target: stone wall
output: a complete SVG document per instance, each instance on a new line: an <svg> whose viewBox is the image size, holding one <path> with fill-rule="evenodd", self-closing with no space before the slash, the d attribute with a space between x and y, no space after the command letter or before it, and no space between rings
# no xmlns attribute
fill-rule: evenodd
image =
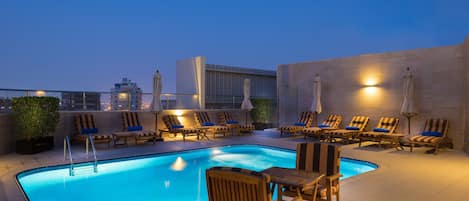
<svg viewBox="0 0 469 201"><path fill-rule="evenodd" d="M468 88L466 81L466 67L464 62L463 45L451 46L376 54L368 54L352 57L282 65L278 66L279 106L279 124L289 124L295 121L299 112L309 110L312 102L312 92L313 78L316 73L320 75L322 82L322 94L323 112L319 116L319 121L325 118L330 114L341 114L344 118L341 126L346 126L351 119L353 115L365 115L370 116L371 120L367 128L369 130L375 127L380 117L400 117L400 123L398 132L406 133L408 127L406 118L399 114L403 96L403 79L406 67L410 67L415 79L415 95L414 99L419 113L411 122L411 135L416 135L422 130L425 119L433 117L450 119L449 136L452 140L456 148L461 149L464 145L464 139L466 127L466 106L465 95Z"/></svg>
<svg viewBox="0 0 469 201"><path fill-rule="evenodd" d="M178 114L180 117L181 123L188 127L194 126L194 111L207 111L212 121L218 124L217 112L223 111L227 111L231 112L234 118L241 122L245 122L245 113L240 110L165 110L158 114L158 128L165 128L164 124L161 119L162 116L168 114ZM4 153L14 152L15 146L15 137L13 119L11 114L0 114L0 154L6 154ZM97 111L95 112L86 112L88 113L92 113L95 118L95 121L101 133L111 133L115 131L122 131L123 127L122 112L103 112ZM62 146L63 138L67 135L71 135L76 134L76 131L73 117L81 112L60 112L60 119L56 131L53 135L55 138L55 146L58 147ZM139 116L142 126L146 129L151 130L155 129L155 115L151 112L139 112Z"/></svg>

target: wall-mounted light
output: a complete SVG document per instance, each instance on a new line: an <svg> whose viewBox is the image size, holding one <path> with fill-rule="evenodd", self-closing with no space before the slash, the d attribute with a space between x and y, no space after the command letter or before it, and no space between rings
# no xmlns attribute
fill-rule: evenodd
<svg viewBox="0 0 469 201"><path fill-rule="evenodd" d="M125 100L127 100L128 96L128 93L119 93L118 95L118 99L122 101Z"/></svg>

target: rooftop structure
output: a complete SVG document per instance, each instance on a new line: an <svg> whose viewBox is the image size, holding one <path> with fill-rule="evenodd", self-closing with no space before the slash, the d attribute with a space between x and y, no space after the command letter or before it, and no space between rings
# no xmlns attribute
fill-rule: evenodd
<svg viewBox="0 0 469 201"><path fill-rule="evenodd" d="M137 85L137 83L133 82L129 79L127 78L123 78L121 82L119 83L114 84L114 88L111 89L111 109L114 110L138 110L141 108L142 102L142 91Z"/></svg>

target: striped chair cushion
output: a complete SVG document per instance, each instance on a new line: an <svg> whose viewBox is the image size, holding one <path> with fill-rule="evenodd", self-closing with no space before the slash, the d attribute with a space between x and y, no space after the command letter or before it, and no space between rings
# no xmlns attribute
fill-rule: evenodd
<svg viewBox="0 0 469 201"><path fill-rule="evenodd" d="M124 126L124 131L127 131L129 127L142 126L139 120L139 117L137 112L123 112L122 115Z"/></svg>
<svg viewBox="0 0 469 201"><path fill-rule="evenodd" d="M283 126L278 128L278 130L282 131L283 132L296 132L301 130L305 127L301 126L295 126L291 125L293 126Z"/></svg>
<svg viewBox="0 0 469 201"><path fill-rule="evenodd" d="M194 115L196 122L196 123L198 126L202 126L205 123L211 122L209 116L207 112L195 112Z"/></svg>
<svg viewBox="0 0 469 201"><path fill-rule="evenodd" d="M77 131L78 134L77 139L82 140L86 140L86 139L88 135L86 134L82 134L84 129L97 129L93 114L87 113L83 113L85 114L79 114L75 116L75 124ZM112 135L108 134L104 134L97 133L93 134L92 133L93 139L94 140L105 140L107 141L112 139Z"/></svg>
<svg viewBox="0 0 469 201"><path fill-rule="evenodd" d="M240 130L245 131L251 131L255 129L254 125L248 124L250 125L240 125L239 128Z"/></svg>
<svg viewBox="0 0 469 201"><path fill-rule="evenodd" d="M301 123L305 124L305 127L310 127L312 125L313 121L313 113L309 112L301 112L297 122L295 123Z"/></svg>
<svg viewBox="0 0 469 201"><path fill-rule="evenodd" d="M354 116L348 126L353 127L358 127L359 129L359 131L363 131L366 127L369 121L369 117L365 116Z"/></svg>
<svg viewBox="0 0 469 201"><path fill-rule="evenodd" d="M398 118L382 117L381 117L376 128L380 128L389 130L388 134L389 133L394 133L398 125L399 121L399 119Z"/></svg>
<svg viewBox="0 0 469 201"><path fill-rule="evenodd" d="M308 128L304 128L302 129L302 133L307 134L315 134L319 132L320 130L321 132L321 128L317 127L310 127Z"/></svg>
<svg viewBox="0 0 469 201"><path fill-rule="evenodd" d="M180 121L178 119L176 115L164 115L162 118L163 121L167 129L171 131L172 130L174 130L173 126L178 125L182 125Z"/></svg>
<svg viewBox="0 0 469 201"><path fill-rule="evenodd" d="M362 137L374 137L381 136L384 134L390 133L394 133L396 131L399 121L399 119L397 118L383 117L381 117L376 128L381 128L389 130L389 132L376 132L372 131L368 132L364 132L359 135Z"/></svg>
<svg viewBox="0 0 469 201"><path fill-rule="evenodd" d="M322 122L322 124L327 125L329 125L330 128L338 128L342 120L342 116L338 115L329 115L327 119Z"/></svg>
<svg viewBox="0 0 469 201"><path fill-rule="evenodd" d="M84 113L86 114L79 114L75 116L75 123L77 131L78 134L82 134L84 129L95 129L97 128L95 122L94 117L93 115L89 113Z"/></svg>
<svg viewBox="0 0 469 201"><path fill-rule="evenodd" d="M217 132L229 132L230 130L230 128L225 126L210 126L210 128L209 126L210 130Z"/></svg>
<svg viewBox="0 0 469 201"><path fill-rule="evenodd" d="M414 136L409 139L409 140L414 142L427 143L438 143L444 139L442 137L426 136Z"/></svg>
<svg viewBox="0 0 469 201"><path fill-rule="evenodd" d="M421 136L423 135L415 136L411 137L409 140L413 142L428 143L432 143L432 144L441 142L446 136L448 131L449 126L449 122L448 120L440 119L429 119L427 120L426 120L423 132L440 132L442 135L442 137L428 136Z"/></svg>
<svg viewBox="0 0 469 201"><path fill-rule="evenodd" d="M219 120L221 125L225 125L230 121L235 121L232 116L231 113L227 112L222 112L218 113Z"/></svg>
<svg viewBox="0 0 469 201"><path fill-rule="evenodd" d="M147 130L143 131L136 132L137 136L142 137L151 137L156 136L156 132Z"/></svg>
<svg viewBox="0 0 469 201"><path fill-rule="evenodd" d="M296 154L296 169L301 170L323 173L327 176L331 176L339 173L340 167L340 147L329 144L321 143L301 143L297 145Z"/></svg>

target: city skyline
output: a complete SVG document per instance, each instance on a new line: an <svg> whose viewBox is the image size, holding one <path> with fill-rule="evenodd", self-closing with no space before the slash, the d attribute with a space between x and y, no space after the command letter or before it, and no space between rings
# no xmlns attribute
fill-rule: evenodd
<svg viewBox="0 0 469 201"><path fill-rule="evenodd" d="M158 68L163 75L163 93L175 93L176 60L202 55L207 57L207 62L237 66L247 66L275 71L278 64L351 56L367 53L384 52L460 44L469 32L469 2L460 0L445 1L378 2L374 1L352 2L340 2L298 1L293 2L275 1L244 1L228 2L208 1L162 2L144 1L138 2L110 1L106 2L84 1L77 2L35 1L7 1L0 8L0 24L4 30L0 34L0 65L4 75L0 81L0 88L45 89L80 91L109 91L109 84L125 76L139 83L144 92L151 92L152 73Z"/></svg>

